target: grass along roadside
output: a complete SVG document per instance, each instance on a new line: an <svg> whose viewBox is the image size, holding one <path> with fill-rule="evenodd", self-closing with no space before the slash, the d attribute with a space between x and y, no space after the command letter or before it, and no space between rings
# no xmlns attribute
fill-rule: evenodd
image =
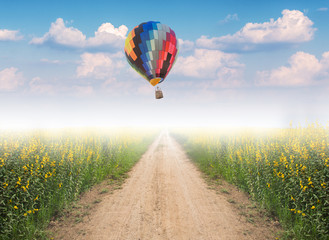
<svg viewBox="0 0 329 240"><path fill-rule="evenodd" d="M329 194L328 190L329 178L329 129L316 124L311 124L305 128L297 128L255 131L232 132L200 131L177 131L173 134L183 146L190 157L203 172L213 179L224 179L250 194L251 198L257 201L261 207L266 209L270 213L277 216L285 230L283 238L292 239L329 239Z"/></svg>
<svg viewBox="0 0 329 240"><path fill-rule="evenodd" d="M83 193L69 206L65 208L51 219L46 232L48 239L57 239L70 238L71 234L77 233L82 236L85 235L84 230L76 230L75 227L79 224L83 224L89 220L89 216L96 210L100 203L115 191L122 188L122 185L125 181L129 174L125 173L117 179L106 179L100 183L96 184L91 188Z"/></svg>
<svg viewBox="0 0 329 240"><path fill-rule="evenodd" d="M80 194L86 191L94 185L106 179L118 179L129 170L136 163L155 137L156 131L145 134L145 131L134 131L130 129L110 132L104 130L89 130L64 130L60 132L39 131L27 132L4 132L0 134L0 214L1 218L0 227L0 239L41 239L46 238L44 230L52 217L59 214L63 208L67 208L71 202L78 198Z"/></svg>
<svg viewBox="0 0 329 240"><path fill-rule="evenodd" d="M270 213L265 209L261 207L258 203L250 198L249 194L243 191L236 186L227 182L223 179L218 178L216 179L210 177L203 172L202 175L209 187L208 188L214 191L223 198L229 203L235 212L240 216L239 221L244 224L249 224L249 229L242 233L247 236L252 234L254 236L259 236L260 239L278 239L282 236L283 230L277 218Z"/></svg>

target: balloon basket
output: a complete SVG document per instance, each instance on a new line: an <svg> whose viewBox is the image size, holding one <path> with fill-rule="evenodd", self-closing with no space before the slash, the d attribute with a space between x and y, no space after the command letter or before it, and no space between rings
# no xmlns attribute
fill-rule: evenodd
<svg viewBox="0 0 329 240"><path fill-rule="evenodd" d="M158 86L155 91L155 97L156 99L160 99L163 98L163 92L162 91Z"/></svg>

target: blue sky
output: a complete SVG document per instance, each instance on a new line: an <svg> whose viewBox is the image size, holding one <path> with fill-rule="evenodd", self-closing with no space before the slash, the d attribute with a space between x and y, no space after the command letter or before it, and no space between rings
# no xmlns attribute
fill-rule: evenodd
<svg viewBox="0 0 329 240"><path fill-rule="evenodd" d="M329 1L184 1L145 1L141 2L131 1L0 1L0 128L21 127L99 126L120 125L146 125L235 126L287 127L291 120L295 124L318 120L325 124L329 119L329 28ZM123 53L124 38L139 23L150 20L157 20L172 27L180 41L180 51L175 66L161 86L164 92L164 100L154 100L154 88L130 68Z"/></svg>

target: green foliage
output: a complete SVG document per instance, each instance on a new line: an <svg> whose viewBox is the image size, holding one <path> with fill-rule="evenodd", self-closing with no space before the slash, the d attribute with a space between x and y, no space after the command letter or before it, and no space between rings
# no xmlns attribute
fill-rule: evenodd
<svg viewBox="0 0 329 240"><path fill-rule="evenodd" d="M249 132L234 134L197 133L178 132L174 134L183 145L190 156L203 172L214 178L223 178L229 182L235 184L246 191L263 206L267 208L270 212L278 216L282 225L286 228L290 238L303 239L329 239L329 130L316 124L311 124L307 128L285 129L269 131L261 133Z"/></svg>
<svg viewBox="0 0 329 240"><path fill-rule="evenodd" d="M148 134L142 138L138 132L123 132L115 134L96 132L82 132L66 131L60 133L41 131L39 132L1 133L0 139L0 239L6 240L17 239L28 239L43 238L42 231L48 224L49 220L60 212L63 207L67 206L84 191L93 185L107 178L118 178L128 171L139 159L153 139L154 134Z"/></svg>

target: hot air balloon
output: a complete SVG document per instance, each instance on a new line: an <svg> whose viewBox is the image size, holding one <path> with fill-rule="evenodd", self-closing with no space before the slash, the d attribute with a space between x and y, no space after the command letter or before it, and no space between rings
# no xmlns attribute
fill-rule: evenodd
<svg viewBox="0 0 329 240"><path fill-rule="evenodd" d="M178 52L178 42L174 31L166 25L159 22L150 21L142 23L134 28L127 36L124 49L127 60L130 65L134 69L153 86L155 86L164 81L175 62L176 56ZM156 92L156 98L158 99L163 97L161 89L157 87Z"/></svg>

